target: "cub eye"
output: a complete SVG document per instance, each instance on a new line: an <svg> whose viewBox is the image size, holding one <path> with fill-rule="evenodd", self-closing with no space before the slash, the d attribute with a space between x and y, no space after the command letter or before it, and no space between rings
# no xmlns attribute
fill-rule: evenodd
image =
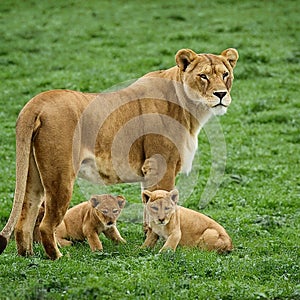
<svg viewBox="0 0 300 300"><path fill-rule="evenodd" d="M108 212L108 210L103 210L101 211L103 214L107 214Z"/></svg>
<svg viewBox="0 0 300 300"><path fill-rule="evenodd" d="M150 208L154 211L158 211L158 207L154 206L153 206Z"/></svg>
<svg viewBox="0 0 300 300"><path fill-rule="evenodd" d="M224 79L230 74L228 72L224 72L223 75L223 79Z"/></svg>
<svg viewBox="0 0 300 300"><path fill-rule="evenodd" d="M206 80L208 80L208 77L204 74L199 74L198 76L203 79Z"/></svg>
<svg viewBox="0 0 300 300"><path fill-rule="evenodd" d="M169 211L171 208L172 207L165 207L165 211Z"/></svg>
<svg viewBox="0 0 300 300"><path fill-rule="evenodd" d="M113 212L115 214L116 214L120 211L118 209L114 209Z"/></svg>

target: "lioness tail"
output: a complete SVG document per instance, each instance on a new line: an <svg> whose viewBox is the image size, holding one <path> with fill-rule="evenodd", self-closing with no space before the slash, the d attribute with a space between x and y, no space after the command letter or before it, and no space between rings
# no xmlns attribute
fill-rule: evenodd
<svg viewBox="0 0 300 300"><path fill-rule="evenodd" d="M28 109L27 110L25 105L23 110L20 114L17 122L16 129L16 185L13 206L10 216L5 226L0 234L0 254L4 251L7 245L9 239L15 227L16 223L20 216L25 195L26 187L29 165L29 160L31 148L31 143L34 131L40 125L40 121L38 120L38 116Z"/></svg>

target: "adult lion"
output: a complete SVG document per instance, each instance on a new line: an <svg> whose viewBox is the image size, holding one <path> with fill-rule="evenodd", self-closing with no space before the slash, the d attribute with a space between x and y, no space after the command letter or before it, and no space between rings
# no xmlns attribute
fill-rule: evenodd
<svg viewBox="0 0 300 300"><path fill-rule="evenodd" d="M55 260L62 255L57 246L54 234L55 229L61 222L69 206L75 179L78 174L95 182L110 184L122 182L141 182L143 188L150 190L160 189L169 190L174 189L175 177L179 171L189 172L197 146L197 137L201 128L213 114L219 115L224 114L231 102L230 92L233 79L233 70L238 59L238 52L230 47L219 55L207 54L197 54L189 49L179 50L176 55L176 66L166 70L153 72L147 74L129 86L117 92L96 94L64 90L55 90L42 93L30 100L21 111L16 124L16 186L13 207L9 219L0 236L0 254L4 251L11 233L14 229L18 253L24 256L33 254L32 243L32 235L41 202L45 199L45 214L40 226L42 243L49 258Z"/></svg>

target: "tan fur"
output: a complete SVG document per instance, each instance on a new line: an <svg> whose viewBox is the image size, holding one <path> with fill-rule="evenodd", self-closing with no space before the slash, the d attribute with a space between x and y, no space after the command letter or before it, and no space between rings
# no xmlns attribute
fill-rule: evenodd
<svg viewBox="0 0 300 300"><path fill-rule="evenodd" d="M121 196L115 197L111 195L93 195L90 200L77 205L68 210L61 224L56 229L56 233L55 233L58 244L62 247L71 245L72 241L84 241L86 238L92 251L103 250L102 244L99 238L99 233L104 233L106 237L116 242L126 243L126 242L121 236L116 226L116 222L122 209L125 205L125 199Z"/></svg>
<svg viewBox="0 0 300 300"><path fill-rule="evenodd" d="M39 211L35 224L33 234L33 241L36 242L40 243L41 241L41 234L39 228L41 222L44 216L45 212L45 203L43 202L39 210Z"/></svg>
<svg viewBox="0 0 300 300"><path fill-rule="evenodd" d="M189 49L180 49L176 55L176 66L164 71L151 72L138 80L128 87L116 92L96 94L65 90L54 90L42 93L30 100L21 111L16 124L16 184L13 208L8 221L0 235L0 254L4 249L14 228L18 255L32 255L33 230L41 203L45 198L45 215L39 227L43 246L49 258L56 259L62 256L56 244L54 234L55 229L61 222L68 208L72 194L74 181L77 175L100 184L113 184L121 182L141 182L143 187L150 190L161 189L170 190L174 188L175 177L179 171L189 173L197 145L197 136L201 128L213 114L224 114L231 101L230 93L233 77L233 69L239 56L235 49L229 48L219 55L207 54L197 54Z"/></svg>
<svg viewBox="0 0 300 300"><path fill-rule="evenodd" d="M178 190L173 190L170 192L162 190L159 190L151 192L147 190L142 193L142 196L150 227L152 230L151 234L148 234L142 247L153 247L156 243L159 237L163 237L166 241L165 243L159 252L169 249L176 250L177 245L192 247L196 247L210 251L214 250L218 252L228 252L232 250L232 243L231 239L223 227L210 218L198 212L177 205L178 199Z"/></svg>

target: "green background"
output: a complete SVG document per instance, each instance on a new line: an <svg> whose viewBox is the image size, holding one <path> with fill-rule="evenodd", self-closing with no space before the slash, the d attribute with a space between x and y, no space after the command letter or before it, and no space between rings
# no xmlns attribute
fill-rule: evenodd
<svg viewBox="0 0 300 300"><path fill-rule="evenodd" d="M227 154L226 167L216 195L201 211L212 217L224 226L233 239L235 251L227 256L180 248L174 253L157 254L161 243L153 250L139 250L143 240L141 218L140 189L138 185L122 185L109 188L111 192L124 194L129 201L118 226L121 233L127 241L126 245L115 246L103 237L104 253L91 253L86 242L62 250L64 258L54 262L47 260L41 246L35 244L35 255L30 258L17 257L13 238L0 259L0 299L300 299L299 277L300 181L299 169L300 117L299 85L300 81L300 44L299 1L250 1L163 1L15 1L1 0L0 6L0 225L4 226L11 211L15 179L15 123L19 112L26 102L39 92L59 88L93 92L99 92L139 77L148 72L173 66L175 53L182 48L190 48L197 52L219 53L229 47L236 47L241 55L236 68L232 94L233 101L226 115L218 119L225 137ZM182 203L188 207L199 210L199 201L208 179L211 166L210 144L204 130L199 137L199 148L191 178L180 178L178 184L183 191L187 184L193 183ZM84 201L91 188L78 181L73 196L72 205ZM99 192L108 190L99 186Z"/></svg>

